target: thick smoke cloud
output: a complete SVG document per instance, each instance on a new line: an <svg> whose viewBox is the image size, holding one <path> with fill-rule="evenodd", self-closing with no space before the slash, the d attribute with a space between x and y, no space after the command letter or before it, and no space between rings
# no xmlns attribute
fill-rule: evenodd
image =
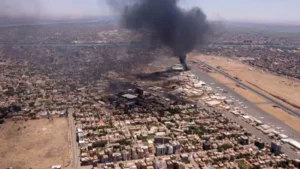
<svg viewBox="0 0 300 169"><path fill-rule="evenodd" d="M151 31L153 36L166 46L170 47L173 51L175 56L178 56L186 71L188 68L185 61L186 57L186 54L195 48L197 44L200 44L204 42L204 37L209 29L208 23L206 19L206 15L203 13L201 9L196 7L188 11L179 8L177 4L178 0L135 0L134 3L125 7L123 15L124 23L125 27L134 30L139 30L143 29Z"/></svg>

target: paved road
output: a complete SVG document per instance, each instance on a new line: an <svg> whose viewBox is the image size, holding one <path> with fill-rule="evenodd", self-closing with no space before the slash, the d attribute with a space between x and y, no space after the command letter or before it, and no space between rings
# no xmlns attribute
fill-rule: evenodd
<svg viewBox="0 0 300 169"><path fill-rule="evenodd" d="M24 27L41 26L55 25L66 24L79 24L96 23L106 23L104 22L103 21L102 19L102 21L97 19L98 20L94 20L78 21L65 21L53 22L49 22L33 23L26 23L14 24L10 24L0 25L0 28L18 27Z"/></svg>
<svg viewBox="0 0 300 169"><path fill-rule="evenodd" d="M92 46L107 47L147 47L151 46L149 44L124 42L114 43L94 43L90 42L82 43L70 43L72 42L66 43L49 43L45 42L41 43L2 43L4 42L0 43L0 47L38 47L42 46L51 47L88 47ZM216 43L216 44L203 45L204 49L206 47L212 46L223 47L229 46L233 47L242 46L257 46L270 47L285 48L289 48L293 49L295 48L299 48L300 46L295 46L275 45L259 45L251 44L253 45L243 44L221 44Z"/></svg>
<svg viewBox="0 0 300 169"><path fill-rule="evenodd" d="M227 47L225 46L232 47L244 47L242 46L248 47L246 46L253 47L273 47L282 48L291 49L300 47L300 45L288 45L272 44L253 44L255 43L249 44L244 44L242 43L238 44L222 43L212 43L204 46L213 47Z"/></svg>
<svg viewBox="0 0 300 169"><path fill-rule="evenodd" d="M226 73L218 69L213 67L206 63L198 60L198 63L206 66L212 69L228 78L232 80L237 84L238 84L243 87L257 94L274 104L278 106L282 109L289 113L294 115L295 116L299 118L300 117L300 113L291 109L288 107L279 102L268 96L264 94L259 91L252 88L238 80Z"/></svg>
<svg viewBox="0 0 300 169"><path fill-rule="evenodd" d="M80 159L79 158L79 149L77 145L78 145L76 141L76 128L74 123L73 112L75 111L74 108L71 108L67 111L69 111L68 117L69 121L69 128L71 143L72 154L72 158L70 163L68 167L66 168L71 169L76 169L78 168L78 164Z"/></svg>
<svg viewBox="0 0 300 169"><path fill-rule="evenodd" d="M258 138L261 138L264 142L271 143L272 139L271 139L256 128L248 123L244 121L240 118L234 115L227 111L222 111L223 114L234 121L242 126ZM265 116L269 116L266 118L271 121L270 125L279 124L285 129L289 131L290 135L294 135L295 134L299 135L299 133L285 124L280 121L267 113L258 108L252 103L249 102L245 100L242 101L247 104L251 108L246 108L256 112L261 112L260 114ZM300 158L300 157L295 151L291 149L289 145L285 144L284 146L283 144L283 149L284 153L288 155L290 158L295 159ZM208 77L204 78L204 73L199 70L195 65L192 65L192 72L196 75L202 80L205 81L204 79L208 79L213 80ZM235 93L232 89L228 88L227 87L227 91L231 91L227 94L229 95ZM236 94L235 97L240 99L240 100L244 99ZM224 84L224 86L222 85L225 89L226 88ZM215 83L217 83L215 79ZM217 90L216 87L215 90Z"/></svg>
<svg viewBox="0 0 300 169"><path fill-rule="evenodd" d="M125 42L115 43L48 43L44 42L42 43L0 43L0 47L38 47L89 47L93 46L104 47L130 47L134 48L139 47L141 48L150 47L150 46L146 44L136 43L129 43Z"/></svg>
<svg viewBox="0 0 300 169"><path fill-rule="evenodd" d="M300 133L298 132L294 129L284 123L268 113L257 107L256 103L253 103L247 100L241 96L232 89L224 84L219 82L215 79L210 76L206 73L199 70L196 65L191 64L193 69L192 70L193 73L199 77L199 79L203 80L204 81L214 89L214 91L218 91L218 87L219 87L229 92L227 93L221 93L228 98L230 97L235 100L236 104L238 102L243 103L237 105L242 108L245 112L252 116L257 118L263 122L263 123L267 124L271 127L278 131L287 135L299 141L300 141Z"/></svg>
<svg viewBox="0 0 300 169"><path fill-rule="evenodd" d="M257 118L263 122L276 130L289 136L290 137L300 141L300 133L286 124L268 113L257 107L256 103L251 102L247 100L240 95L235 91L229 87L213 78L205 72L201 71L197 66L196 64L189 63L192 68L192 72L199 77L199 79L205 82L214 89L215 92L218 92L227 97L232 99L237 103L242 103L237 105L250 115ZM153 63L159 66L165 66L170 67L178 62L177 60L173 59L169 59L165 60L161 59L160 60ZM219 91L219 88L221 88L227 91L229 92L227 93L223 93ZM260 103L263 104L268 104L268 102L264 103ZM233 84L235 84L234 81Z"/></svg>
<svg viewBox="0 0 300 169"><path fill-rule="evenodd" d="M299 136L299 133L294 130L274 117L265 112L258 108L254 104L247 101L236 93L230 88L225 85L220 83L211 77L206 73L203 72L198 69L196 65L191 64L192 66L192 72L196 75L202 80L209 84L210 83L214 83L228 91L229 91L228 95L231 95L239 99L249 106L249 112L253 112L253 116L257 117L264 116L264 120L262 121L268 121L272 124L276 124L276 126L281 126L285 131L291 135L295 135ZM79 156L79 151L76 140L76 128L74 124L74 119L72 115L75 109L71 109L69 115L69 120L71 135L72 160L68 168L73 169L77 169L80 161ZM270 143L271 139L269 138L261 132L254 127L242 120L227 111L222 112L229 118L233 120L247 129L253 134L257 137L262 139L266 142ZM291 150L289 145L284 145L283 147L283 151L291 158L295 159L296 158L300 158L300 157L295 151ZM172 60L165 60L154 63L157 65L166 66L170 66L176 63L176 61ZM212 86L215 90L216 90L216 88Z"/></svg>
<svg viewBox="0 0 300 169"><path fill-rule="evenodd" d="M284 123L273 116L257 107L254 103L248 101L233 90L225 85L219 82L215 79L210 76L205 72L201 71L197 66L197 65L190 63L190 65L192 69L191 71L201 80L205 82L215 90L213 91L217 91L219 89L216 87L220 87L229 92L225 94L221 93L227 97L232 96L236 99L242 102L243 102L244 106L247 106L247 109L244 109L248 114L258 118L263 117L263 119L259 119L262 121L272 127L278 130L277 127L281 128L280 129L279 131L299 141L300 137L300 133L296 131L292 128L288 126ZM260 131L258 130L254 127L227 111L228 112L224 112L224 116L225 115L236 122L241 125L245 128L249 130L252 134L264 140L269 143L271 142L271 139ZM284 152L291 158L300 158L300 157L295 151L291 150L290 146L288 145L284 145L283 148ZM155 62L156 65L161 66L171 66L177 63L177 61L172 59L167 59L169 60L160 60Z"/></svg>
<svg viewBox="0 0 300 169"><path fill-rule="evenodd" d="M223 114L245 128L249 132L256 136L256 137L261 139L265 142L267 143L271 143L273 141L268 136L264 134L260 131L248 123L244 121L240 118L234 115L227 111L222 111L222 115ZM284 144L282 148L283 152L289 156L290 158L295 159L299 158L300 157L296 152L291 149L289 145L285 144Z"/></svg>

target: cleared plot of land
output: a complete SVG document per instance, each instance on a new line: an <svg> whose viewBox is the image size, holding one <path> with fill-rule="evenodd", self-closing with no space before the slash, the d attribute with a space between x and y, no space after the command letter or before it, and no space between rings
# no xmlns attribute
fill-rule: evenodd
<svg viewBox="0 0 300 169"><path fill-rule="evenodd" d="M210 77L211 76L216 79L220 82L226 84L230 84L235 83L235 82L229 79L223 75L218 73L210 73Z"/></svg>
<svg viewBox="0 0 300 169"><path fill-rule="evenodd" d="M0 140L1 144L0 149L0 168L6 168L11 166L17 169L30 169L28 168L37 169L49 169L53 165L60 165L67 166L70 161L70 152L68 134L68 122L66 118L59 118L52 121L45 119L36 120L32 121L20 121L16 122L8 121L1 125L0 132Z"/></svg>
<svg viewBox="0 0 300 169"><path fill-rule="evenodd" d="M267 102L267 100L254 93L250 91L239 87L234 84L229 84L231 85L226 85L228 86L238 93L240 95L249 101L253 103L262 103Z"/></svg>
<svg viewBox="0 0 300 169"><path fill-rule="evenodd" d="M242 63L238 59L232 60L234 59L229 59L224 57L206 56L200 55L202 56L196 56L196 58L209 64L215 67L220 66L220 69L234 77L237 77L242 80L245 84L255 88L255 86L260 87L255 89L259 90L264 93L268 92L267 96L268 95L288 106L296 110L296 108L290 104L288 104L270 95L270 94L275 95L295 105L300 106L300 81L298 80L291 79L284 77L278 76L259 70L247 65ZM263 89L264 91L260 90L259 88Z"/></svg>

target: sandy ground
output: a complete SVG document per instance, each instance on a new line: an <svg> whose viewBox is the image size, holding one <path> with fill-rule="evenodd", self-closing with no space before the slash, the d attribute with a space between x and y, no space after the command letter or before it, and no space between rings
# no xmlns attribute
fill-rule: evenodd
<svg viewBox="0 0 300 169"><path fill-rule="evenodd" d="M238 60L229 59L224 57L206 56L200 55L202 56L192 56L205 62L215 67L220 66L222 70L234 77L237 77L242 80L243 83L260 91L295 110L297 110L296 108L266 93L267 92L285 99L290 102L299 106L300 106L300 82L296 80L290 79L283 77L277 76L267 72L254 68L242 63ZM300 119L290 114L279 108L274 108L272 104L257 104L258 107L275 117L296 130L300 132ZM212 77L223 83L234 90L243 97L253 103L263 103L268 101L257 94L247 90L246 90L236 86L236 84L231 80L220 74L216 73L209 73ZM258 88L254 86L260 87ZM265 92L261 90L267 91Z"/></svg>
<svg viewBox="0 0 300 169"><path fill-rule="evenodd" d="M279 119L289 126L293 128L297 131L300 132L300 119L295 117L295 116L289 114L283 110L279 108L274 108L272 104L257 104L258 107L266 112ZM263 103L268 101L258 95L248 90L238 87L234 84L228 82L229 78L228 80L225 76L218 74L214 73L209 75L213 76L212 77L216 78L222 83L226 84L226 86L230 87L240 95L249 101L255 104L256 103Z"/></svg>
<svg viewBox="0 0 300 169"><path fill-rule="evenodd" d="M260 105L258 105L258 107L267 112L268 112L275 117L279 119L280 119L289 126L295 129L296 131L300 132L300 120L299 118L295 118L294 116L287 113L283 110L282 109L273 107L273 105L269 104L268 105L264 104Z"/></svg>
<svg viewBox="0 0 300 169"><path fill-rule="evenodd" d="M70 160L70 151L68 137L68 122L66 118L60 118L50 122L49 120L45 119L25 121L20 121L16 122L8 121L1 125L0 132L0 140L1 144L0 149L0 168L6 168L11 166L15 169L30 169L28 168L37 169L49 169L53 165L61 165L65 166L69 164Z"/></svg>
<svg viewBox="0 0 300 169"><path fill-rule="evenodd" d="M250 102L257 103L267 102L267 100L256 94L248 90L246 90L237 86L236 85L234 82L223 75L218 73L209 73L209 75L216 79L220 82L224 84L234 90L241 95L246 99L250 101Z"/></svg>
<svg viewBox="0 0 300 169"><path fill-rule="evenodd" d="M228 86L238 93L239 94L249 101L253 103L262 103L267 102L267 100L256 94L250 91L239 87L234 84L228 84L230 85L226 85Z"/></svg>
<svg viewBox="0 0 300 169"><path fill-rule="evenodd" d="M256 69L252 67L242 63L238 59L232 60L234 59L229 59L224 57L206 56L201 55L196 57L196 58L206 62L214 67L221 66L221 69L229 74L234 77L237 77L243 81L247 85L253 87L248 82L252 83L258 86L264 90L274 95L276 95L287 100L288 101L299 106L300 106L300 81L295 80L284 77L273 75L270 73L265 72L261 70ZM297 108L292 108L295 109Z"/></svg>
<svg viewBox="0 0 300 169"><path fill-rule="evenodd" d="M218 73L209 73L210 75L222 83L227 84L233 84L236 82L234 82L223 75Z"/></svg>

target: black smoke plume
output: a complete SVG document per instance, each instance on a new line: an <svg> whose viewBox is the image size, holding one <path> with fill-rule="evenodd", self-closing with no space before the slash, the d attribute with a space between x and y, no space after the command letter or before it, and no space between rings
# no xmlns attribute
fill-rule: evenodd
<svg viewBox="0 0 300 169"><path fill-rule="evenodd" d="M179 2L176 0L133 0L134 3L130 5L126 5L123 15L123 19L125 27L129 29L136 30L148 30L152 33L152 37L159 40L160 42L169 47L173 50L174 56L178 56L182 65L184 66L185 70L189 69L186 63L186 54L195 48L199 44L203 43L205 35L209 31L209 26L205 15L200 8L195 7L188 11L179 8L177 4Z"/></svg>

